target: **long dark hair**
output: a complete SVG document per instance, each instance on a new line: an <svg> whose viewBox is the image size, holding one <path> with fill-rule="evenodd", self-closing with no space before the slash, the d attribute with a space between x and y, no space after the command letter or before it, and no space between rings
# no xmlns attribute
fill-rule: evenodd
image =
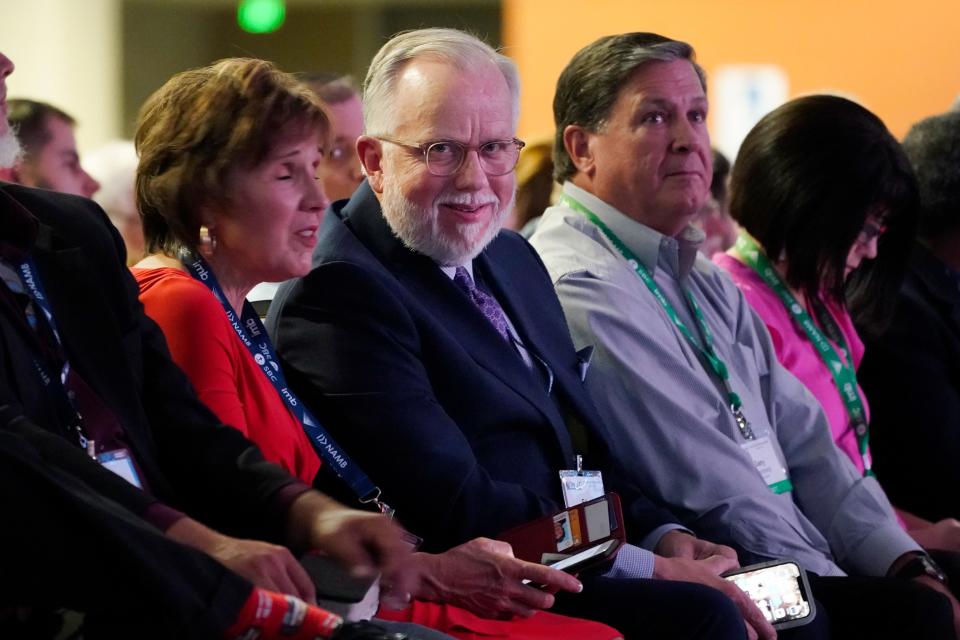
<svg viewBox="0 0 960 640"><path fill-rule="evenodd" d="M786 283L812 298L823 295L846 306L867 333L880 332L889 321L916 229L919 201L915 178L903 150L878 117L852 101L837 96L817 95L792 100L765 116L750 132L742 144L731 175L731 215L759 242L771 260L787 259ZM866 262L845 279L847 257L870 214L881 214L887 231L879 240L877 259Z"/></svg>

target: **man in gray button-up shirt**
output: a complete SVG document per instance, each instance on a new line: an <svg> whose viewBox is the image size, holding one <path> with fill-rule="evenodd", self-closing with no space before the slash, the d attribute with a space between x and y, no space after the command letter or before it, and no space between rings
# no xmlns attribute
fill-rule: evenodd
<svg viewBox="0 0 960 640"><path fill-rule="evenodd" d="M554 104L556 122L555 177L565 185L559 205L548 208L531 242L544 260L563 306L577 348L592 344L597 348L587 381L626 473L700 535L739 549L742 563L789 556L818 576L887 576L914 560L920 549L902 529L875 478L862 476L835 446L819 404L777 360L766 330L733 283L697 251L703 234L689 225L710 190L711 165L704 77L688 45L649 34L629 34L601 39L578 53L560 77ZM844 579L845 598L869 588L903 588L908 583L884 579L864 582ZM814 592L830 611L836 580L819 590ZM926 574L917 580L946 594L944 587ZM904 625L914 613L902 612Z"/></svg>

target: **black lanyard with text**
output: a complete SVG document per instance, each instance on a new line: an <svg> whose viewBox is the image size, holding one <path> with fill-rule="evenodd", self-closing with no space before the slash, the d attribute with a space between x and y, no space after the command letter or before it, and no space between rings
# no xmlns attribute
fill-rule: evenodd
<svg viewBox="0 0 960 640"><path fill-rule="evenodd" d="M244 301L242 314L239 318L223 292L210 266L200 255L182 255L181 261L192 276L210 290L220 303L233 329L260 369L277 392L280 398L301 424L313 448L323 461L343 480L351 487L361 503L372 503L383 513L392 514L393 510L380 500L381 491L338 445L327 431L289 388L278 362L273 345L256 311L248 301Z"/></svg>
<svg viewBox="0 0 960 640"><path fill-rule="evenodd" d="M91 457L95 457L95 445L93 440L88 438L83 427L83 419L65 386L70 367L50 303L45 291L37 269L32 257L28 257L17 265L17 271L26 290L31 299L38 308L35 313L44 315L44 319L36 318L38 324L45 320L56 345L63 356L64 363L59 375L50 370L37 353L33 358L34 366L43 387L48 390L62 407L62 411L70 418L67 431L76 436L80 445ZM33 329L39 332L39 326Z"/></svg>

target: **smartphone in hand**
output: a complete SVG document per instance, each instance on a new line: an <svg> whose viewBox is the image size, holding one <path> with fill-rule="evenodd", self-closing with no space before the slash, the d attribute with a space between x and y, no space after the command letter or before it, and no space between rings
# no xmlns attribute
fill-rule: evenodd
<svg viewBox="0 0 960 640"><path fill-rule="evenodd" d="M754 601L765 617L776 629L780 630L804 625L812 621L816 614L815 603L810 593L810 589L806 573L796 562L789 560L776 560L740 568L722 575L724 578L734 583Z"/></svg>

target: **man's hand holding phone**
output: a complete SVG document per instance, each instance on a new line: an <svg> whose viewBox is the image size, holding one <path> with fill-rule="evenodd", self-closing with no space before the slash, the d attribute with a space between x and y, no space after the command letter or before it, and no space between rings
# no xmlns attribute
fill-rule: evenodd
<svg viewBox="0 0 960 640"><path fill-rule="evenodd" d="M790 560L776 560L746 567L723 574L725 579L737 585L759 608L767 620L777 629L785 629L807 624L815 618L816 614L815 602L810 592L809 584L805 573L798 563Z"/></svg>
<svg viewBox="0 0 960 640"><path fill-rule="evenodd" d="M654 578L699 583L719 590L734 602L742 614L747 626L748 638L752 640L773 640L776 636L776 632L753 601L734 584L719 576L723 573L739 567L737 560L721 555L715 555L699 560L683 557L671 558L655 555Z"/></svg>

